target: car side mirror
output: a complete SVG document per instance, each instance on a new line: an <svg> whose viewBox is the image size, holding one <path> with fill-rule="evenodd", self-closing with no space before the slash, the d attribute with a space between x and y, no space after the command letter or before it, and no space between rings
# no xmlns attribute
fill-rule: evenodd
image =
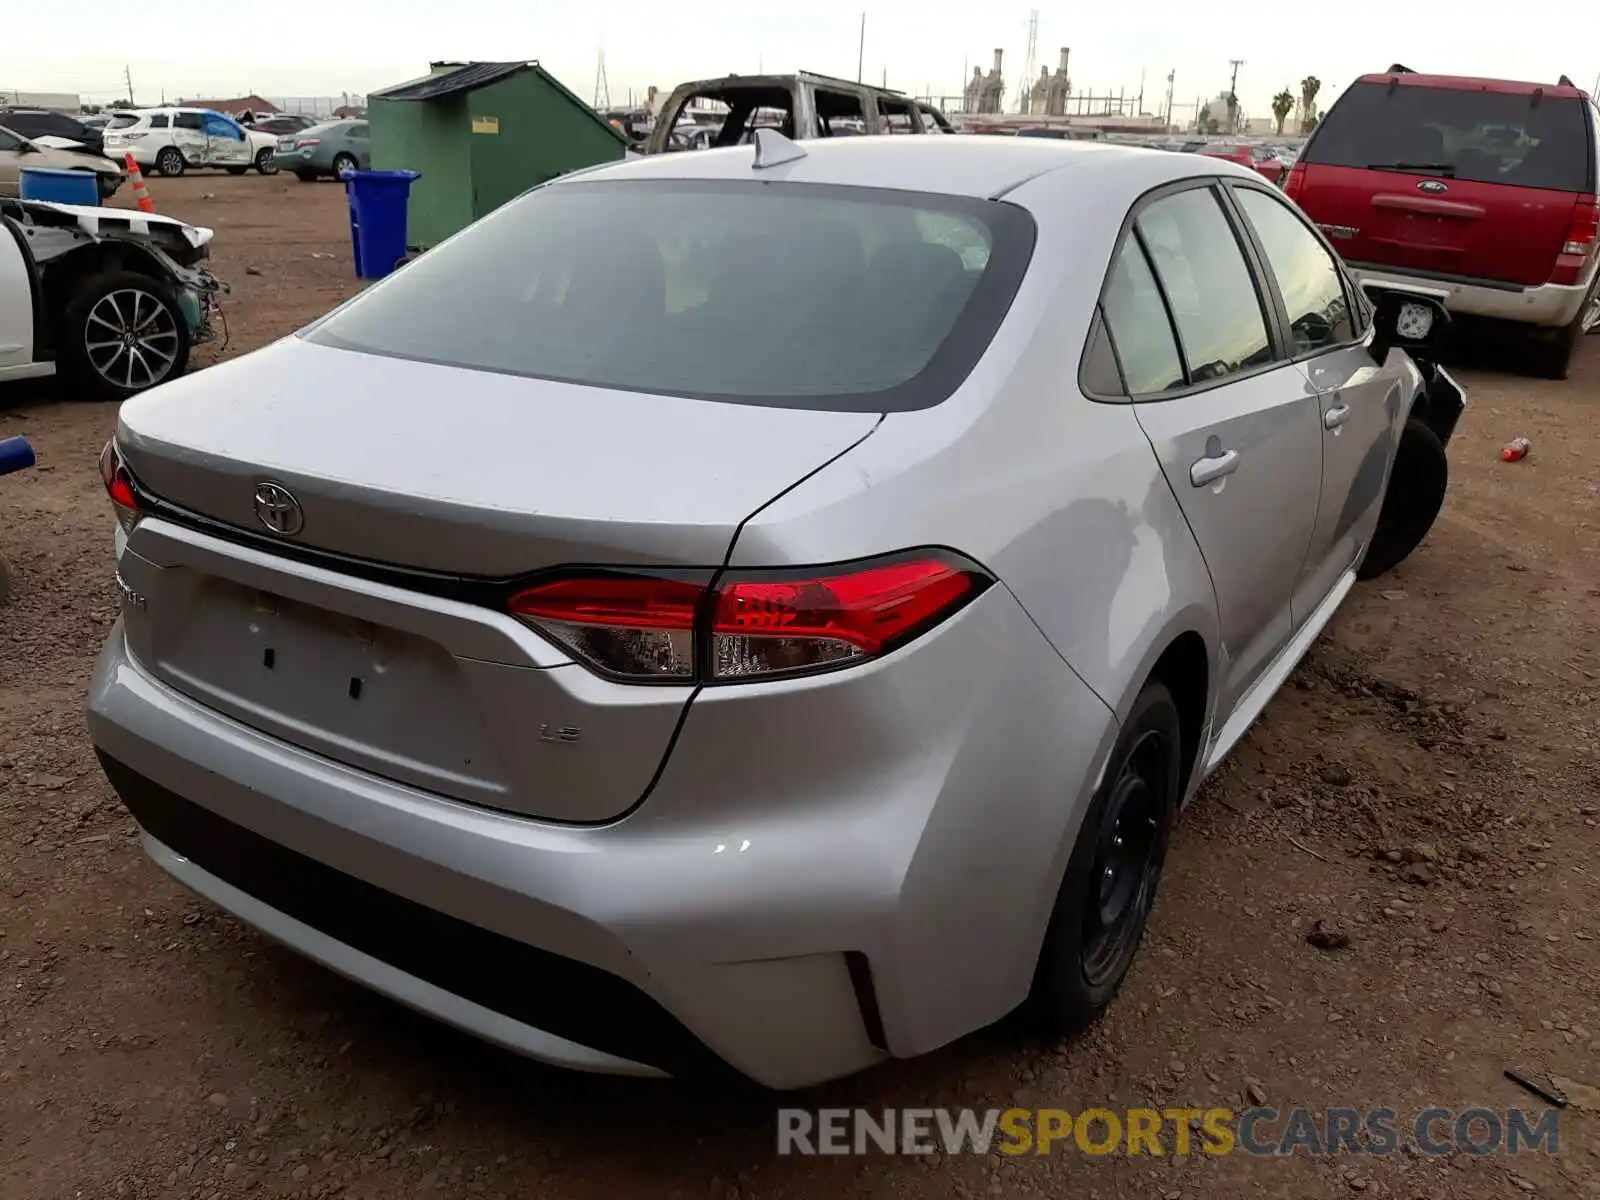
<svg viewBox="0 0 1600 1200"><path fill-rule="evenodd" d="M1385 364L1390 348L1397 346L1413 354L1427 355L1441 344L1450 324L1450 318L1444 306L1434 298L1406 292L1385 291L1374 298L1373 336L1370 345L1371 355L1380 366Z"/></svg>

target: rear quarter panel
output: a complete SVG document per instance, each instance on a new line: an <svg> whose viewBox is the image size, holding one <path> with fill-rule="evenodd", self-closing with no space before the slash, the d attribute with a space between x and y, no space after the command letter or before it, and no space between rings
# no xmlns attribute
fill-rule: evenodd
<svg viewBox="0 0 1600 1200"><path fill-rule="evenodd" d="M954 396L930 410L890 414L871 438L750 518L735 543L731 563L746 566L833 561L925 545L947 545L978 559L1011 590L1063 659L1121 719L1159 656L1177 634L1191 629L1216 646L1216 600L1203 560L1130 406L1090 402L1076 388L1078 365L1109 255L1128 206L1084 203L1080 182L1064 171L1044 175L1016 190L1011 199L1042 214L1069 211L1072 219L1041 219L1033 265L989 351ZM1152 171L1152 185L1172 176Z"/></svg>

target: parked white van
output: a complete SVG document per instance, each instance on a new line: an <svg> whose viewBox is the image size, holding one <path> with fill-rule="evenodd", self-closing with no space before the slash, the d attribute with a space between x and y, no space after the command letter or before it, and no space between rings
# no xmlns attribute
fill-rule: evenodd
<svg viewBox="0 0 1600 1200"><path fill-rule="evenodd" d="M119 159L130 152L139 166L165 176L179 176L188 168L212 167L240 174L253 167L264 175L277 173L270 161L277 143L274 134L247 129L226 115L211 110L185 107L162 107L116 113L106 127L104 141L106 154Z"/></svg>

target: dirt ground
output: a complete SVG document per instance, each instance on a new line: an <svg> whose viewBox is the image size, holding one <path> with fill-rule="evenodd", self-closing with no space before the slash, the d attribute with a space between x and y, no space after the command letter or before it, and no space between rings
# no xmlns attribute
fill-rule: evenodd
<svg viewBox="0 0 1600 1200"><path fill-rule="evenodd" d="M1007 1023L920 1060L894 1064L787 1102L837 1106L1243 1107L1262 1098L1272 1106L1545 1107L1501 1074L1509 1065L1600 1086L1600 370L1600 336L1590 338L1568 383L1533 381L1489 368L1462 369L1471 405L1451 449L1453 482L1442 519L1423 549L1394 576L1359 588L1280 697L1181 823L1147 944L1108 1019L1076 1042L1043 1046ZM0 1195L12 1200L118 1197L739 1197L941 1196L1184 1197L1600 1197L1600 1114L1567 1108L1556 1156L1091 1158L1071 1149L1045 1157L777 1158L772 1096L558 1073L496 1051L371 995L278 948L186 893L143 857L132 822L101 778L84 731L84 694L93 659L114 619L111 522L94 463L116 411L37 384L0 391L0 436L26 432L38 450L39 468L0 480L0 544L16 568L18 597L0 612ZM230 283L228 345L198 360L246 352L295 328L354 291L342 188L251 176L151 181L162 209L217 229L214 269ZM1318 918L1349 932L1348 948L1321 951L1305 939ZM1531 458L1505 465L1497 448L1517 434L1532 438Z"/></svg>

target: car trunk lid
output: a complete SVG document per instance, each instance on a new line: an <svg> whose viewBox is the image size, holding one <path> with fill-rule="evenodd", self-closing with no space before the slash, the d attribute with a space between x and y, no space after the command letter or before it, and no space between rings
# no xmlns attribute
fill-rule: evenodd
<svg viewBox="0 0 1600 1200"><path fill-rule="evenodd" d="M605 680L510 616L501 602L521 576L558 566L717 568L739 523L776 495L870 433L878 415L770 409L610 391L430 365L289 341L184 379L124 405L117 441L127 467L154 509L133 530L119 564L128 645L140 663L175 690L264 733L353 767L462 801L560 821L604 821L625 812L645 794L692 689L688 686L630 686ZM300 530L279 536L261 522L255 497L267 479L295 500L304 521Z"/></svg>

